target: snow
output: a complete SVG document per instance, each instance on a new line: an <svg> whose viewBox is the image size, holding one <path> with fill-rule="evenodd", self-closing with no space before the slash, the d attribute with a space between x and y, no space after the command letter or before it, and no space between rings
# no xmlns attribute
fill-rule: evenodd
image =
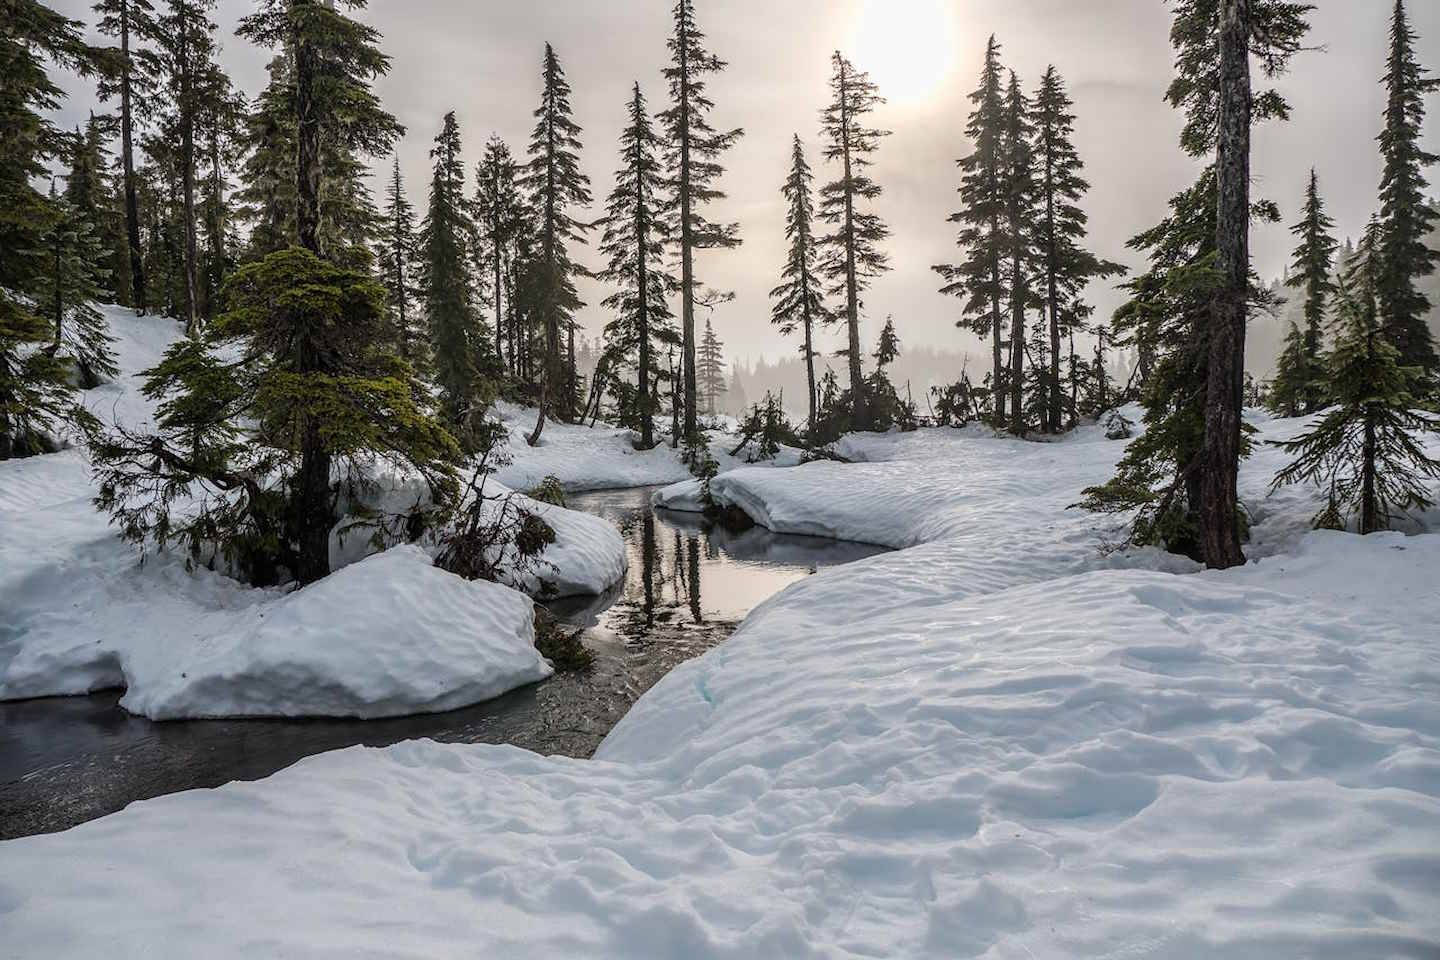
<svg viewBox="0 0 1440 960"><path fill-rule="evenodd" d="M414 550L374 567L366 530L332 536L333 584L328 580L288 597L275 590L255 590L205 568L191 569L176 555L151 555L140 565L137 549L121 541L91 501L94 494L83 449L0 463L0 700L81 693L126 686L125 708L154 717L253 715L376 716L449 709L494 696L547 675L548 668L533 649L529 598L488 584L463 603L446 574L423 570ZM140 393L140 372L156 363L184 331L180 323L104 306L122 375L80 398L99 417L140 428L153 422L154 405ZM545 575L559 595L600 593L623 577L627 555L617 530L597 518L545 504L538 507L558 535L545 554ZM415 504L422 488L416 479L378 462L366 470L368 505L401 512ZM444 636L421 600L432 593L458 612L449 632L475 631L484 635ZM398 619L404 615L428 625L409 632ZM375 572L389 569L394 582Z"/></svg>
<svg viewBox="0 0 1440 960"><path fill-rule="evenodd" d="M903 549L816 573L759 606L724 645L677 668L635 705L590 761L545 758L510 747L412 742L381 750L354 748L310 758L266 780L159 798L63 833L0 844L0 924L18 956L284 957L915 958L1432 958L1440 948L1440 659L1433 626L1440 618L1440 535L1304 533L1315 493L1299 489L1263 497L1279 452L1262 447L1241 476L1255 519L1254 563L1214 574L1151 551L1097 552L1109 522L1065 508L1085 485L1104 479L1125 446L1089 430L1055 445L996 440L973 430L851 438L845 451L857 464L814 463L791 470L738 469L715 480L717 492L778 531L843 534ZM1300 423L1258 419L1262 440L1292 435Z"/></svg>

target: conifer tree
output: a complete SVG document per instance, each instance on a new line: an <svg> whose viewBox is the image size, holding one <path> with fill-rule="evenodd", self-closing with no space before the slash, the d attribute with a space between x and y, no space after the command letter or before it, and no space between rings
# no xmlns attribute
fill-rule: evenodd
<svg viewBox="0 0 1440 960"><path fill-rule="evenodd" d="M417 281L418 246L415 234L414 209L405 194L398 156L394 156L386 192L386 203L383 213L385 226L378 237L377 263L381 281L386 290L387 313L391 327L391 339L400 357L414 364L418 361L423 337L412 308L422 292Z"/></svg>
<svg viewBox="0 0 1440 960"><path fill-rule="evenodd" d="M890 132L864 125L868 114L884 101L866 72L856 70L838 50L832 55L831 102L821 113L825 160L841 164L840 177L821 188L820 218L836 228L821 240L825 253L820 265L820 274L830 280L834 294L844 297L848 340L846 350L850 379L852 429L865 429L869 422L862 369L859 331L860 297L870 280L889 269L888 258L879 246L889 235L889 229L878 215L859 206L874 202L883 190L867 173L880 140Z"/></svg>
<svg viewBox="0 0 1440 960"><path fill-rule="evenodd" d="M1323 330L1328 301L1335 290L1331 278L1337 243L1330 234L1334 222L1326 213L1319 191L1318 176L1312 167L1306 194L1304 218L1290 229L1301 241L1295 251L1287 286L1304 291L1304 329L1292 325L1277 363L1277 371L1270 397L1272 408L1286 416L1309 414L1319 409L1324 401L1322 352Z"/></svg>
<svg viewBox="0 0 1440 960"><path fill-rule="evenodd" d="M483 248L484 266L490 275L493 291L495 350L498 359L505 361L504 334L507 326L505 309L509 304L505 293L511 264L514 258L514 246L517 232L524 226L524 213L517 183L518 168L505 141L493 135L487 142L483 156L476 170L477 188L475 202L477 225L480 229ZM512 372L517 368L512 335L509 367Z"/></svg>
<svg viewBox="0 0 1440 960"><path fill-rule="evenodd" d="M814 345L815 327L833 322L833 316L824 301L823 284L818 272L818 240L814 228L815 214L811 189L813 176L797 133L793 141L791 171L781 190L787 202L786 237L790 245L780 284L769 293L773 301L772 320L785 336L800 330L803 338L801 350L806 366L808 408L807 429L813 429L817 416L818 395L814 361L817 355Z"/></svg>
<svg viewBox="0 0 1440 960"><path fill-rule="evenodd" d="M91 222L68 197L57 197L52 181L51 199L55 206L56 216L45 239L48 267L37 293L38 305L47 311L53 324L53 348L60 355L74 360L81 386L88 389L97 386L103 377L114 377L118 372L111 349L114 340L109 336L105 319L93 305L101 295L103 248Z"/></svg>
<svg viewBox="0 0 1440 960"><path fill-rule="evenodd" d="M901 355L901 344L894 324L893 317L887 317L886 321L877 342L877 347L873 356L876 362L877 368L884 368L891 364Z"/></svg>
<svg viewBox="0 0 1440 960"><path fill-rule="evenodd" d="M1133 296L1113 317L1117 342L1138 348L1145 375L1142 391L1147 431L1130 444L1113 480L1086 491L1085 507L1106 512L1135 512L1130 538L1135 543L1164 545L1170 550L1210 561L1202 547L1202 467L1215 295L1222 285L1217 263L1220 228L1217 168L1210 164L1193 186L1172 198L1168 217L1131 240L1129 246L1149 254L1150 269L1125 285ZM1211 158L1218 148L1220 115L1221 5L1234 0L1175 0L1171 40L1176 52L1176 73L1165 98L1186 115L1180 141L1185 152L1196 158ZM1283 72L1305 36L1309 4L1275 0L1251 0L1247 45L1268 77ZM1277 90L1250 91L1249 123L1288 117L1289 106ZM1279 214L1272 203L1252 201L1242 219L1277 220ZM1247 268L1246 310L1270 301ZM1243 379L1224 385L1227 405L1243 402ZM1244 455L1248 445L1243 433L1234 438L1238 455ZM1223 461L1216 466L1222 482L1230 469ZM1235 330L1226 327L1230 349L1236 346ZM1222 564L1234 559L1229 555L1213 558ZM1216 532L1213 503L1209 521Z"/></svg>
<svg viewBox="0 0 1440 960"><path fill-rule="evenodd" d="M1400 351L1388 340L1379 318L1376 292L1384 267L1366 258L1339 288L1334 347L1327 358L1326 371L1332 409L1314 428L1281 446L1296 459L1277 474L1273 487L1314 482L1327 493L1327 506L1315 517L1315 526L1342 530L1353 516L1362 535L1389 528L1401 513L1432 507L1430 485L1440 480L1440 462L1426 455L1421 437L1440 432L1440 418L1418 409L1418 391L1424 385L1422 368L1402 365Z"/></svg>
<svg viewBox="0 0 1440 960"><path fill-rule="evenodd" d="M529 192L536 211L537 246L534 278L535 314L543 330L544 348L540 403L536 426L527 439L532 446L538 443L547 414L552 413L565 422L573 419L575 405L575 382L562 351L562 336L568 333L573 340L574 312L582 306L573 278L584 273L584 268L571 260L566 244L581 241L588 226L572 217L570 208L590 204L589 179L579 170L580 126L573 120L570 99L571 88L551 44L546 44L542 72L543 86L540 106L533 112L537 122L529 146L530 159L521 178L521 186Z"/></svg>
<svg viewBox="0 0 1440 960"><path fill-rule="evenodd" d="M1025 316L1034 298L1031 275L1035 258L1036 187L1034 157L1031 145L1034 129L1030 119L1031 104L1022 91L1017 75L1011 70L1006 97L1004 130L1002 138L1002 188L1005 195L1005 230L1008 271L1008 302L1011 316L1009 390L1010 430L1017 435L1025 433L1026 419L1024 398L1026 343Z"/></svg>
<svg viewBox="0 0 1440 960"><path fill-rule="evenodd" d="M468 243L475 232L464 193L464 174L459 127L454 112L447 113L430 154L434 164L427 215L421 226L420 245L423 252L421 281L430 336L432 363L435 379L440 388L444 411L452 422L461 423L476 400L481 368L480 354L489 342L481 329L468 262Z"/></svg>
<svg viewBox="0 0 1440 960"><path fill-rule="evenodd" d="M635 356L636 382L636 411L639 418L642 448L654 447L654 416L660 400L651 390L657 349L680 345L667 298L680 290L680 284L666 268L664 253L670 234L663 210L665 183L661 152L664 148L647 112L646 104L637 81L627 108L627 122L620 139L621 166L616 172L616 184L608 199L605 217L598 223L605 230L599 249L607 258L607 266L598 279L617 288L602 304L616 316L605 329L607 347L622 356Z"/></svg>
<svg viewBox="0 0 1440 960"><path fill-rule="evenodd" d="M704 334L697 348L697 378L700 395L704 397L706 413L713 416L717 411L717 402L721 396L727 392L726 373L726 363L723 350L723 344L715 334L711 322L707 319Z"/></svg>
<svg viewBox="0 0 1440 960"><path fill-rule="evenodd" d="M1060 366L1062 336L1075 336L1075 313L1068 308L1092 279L1118 276L1126 269L1120 264L1101 260L1084 248L1088 218L1078 204L1090 186L1082 176L1083 164L1073 144L1074 116L1063 78L1052 65L1045 72L1035 101L1034 116L1037 161L1039 170L1038 195L1041 208L1035 239L1038 254L1042 258L1045 308L1048 319L1048 374L1044 386L1048 397L1041 426L1051 433L1061 431L1065 406Z"/></svg>
<svg viewBox="0 0 1440 960"><path fill-rule="evenodd" d="M148 309L135 162L135 116L149 114L161 66L153 50L156 28L152 0L98 0L93 9L101 16L96 26L101 34L119 39L118 57L113 68L102 73L97 87L101 101L120 99L120 144L125 225L128 248L130 302L142 316ZM116 282L117 290L125 284Z"/></svg>
<svg viewBox="0 0 1440 960"><path fill-rule="evenodd" d="M1440 159L1421 148L1425 95L1440 89L1440 78L1431 77L1415 56L1416 35L1410 26L1403 0L1395 0L1390 33L1390 49L1384 81L1388 91L1384 128L1379 137L1382 156L1380 261L1377 294L1386 334L1400 351L1402 365L1420 367L1428 379L1440 372L1440 362L1427 321L1430 301L1416 286L1416 279L1431 275L1440 263L1440 252L1429 247L1426 241L1440 214L1426 202L1424 169Z"/></svg>
<svg viewBox="0 0 1440 960"><path fill-rule="evenodd" d="M696 250L739 246L738 225L713 223L701 213L706 205L725 196L714 184L724 171L719 159L743 134L743 130L716 131L708 119L714 105L707 93L708 77L721 71L728 65L704 47L705 34L698 27L694 0L675 0L672 10L673 32L667 43L671 60L662 73L669 85L671 105L658 116L669 146L667 160L672 189L668 217L675 225L674 242L678 245L681 265L681 313L684 398L683 430L686 443L693 444L698 436L696 413L697 386L695 309L700 282L695 274L694 255Z"/></svg>

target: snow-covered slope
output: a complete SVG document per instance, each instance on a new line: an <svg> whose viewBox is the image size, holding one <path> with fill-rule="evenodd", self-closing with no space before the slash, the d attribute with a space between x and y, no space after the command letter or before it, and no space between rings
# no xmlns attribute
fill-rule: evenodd
<svg viewBox="0 0 1440 960"><path fill-rule="evenodd" d="M842 958L1434 958L1440 945L1440 654L1433 639L1440 614L1440 536L1302 534L1311 495L1301 490L1261 500L1272 451L1247 465L1243 487L1257 514L1257 563L1224 573L1160 573L1154 552L1099 557L1096 520L1063 508L1085 484L1103 478L1124 446L1089 435L1049 447L936 431L855 440L849 452L867 463L732 473L720 486L772 524L859 535L910 548L817 573L758 607L725 645L678 668L641 699L589 762L540 757L514 748L410 743L384 750L351 749L309 759L267 780L160 798L65 833L0 844L0 922L12 953L61 957L333 957ZM1263 437L1285 437L1299 424L1261 421Z"/></svg>

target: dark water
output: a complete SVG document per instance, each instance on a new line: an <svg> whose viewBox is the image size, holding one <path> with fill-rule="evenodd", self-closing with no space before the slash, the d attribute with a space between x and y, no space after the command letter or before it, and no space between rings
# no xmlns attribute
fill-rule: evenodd
<svg viewBox="0 0 1440 960"><path fill-rule="evenodd" d="M0 839L58 830L119 810L132 801L188 789L263 778L306 756L354 745L383 746L422 736L445 742L509 743L548 754L587 757L636 700L674 666L720 643L753 606L816 569L880 553L879 548L814 538L779 536L759 528L737 534L703 528L698 517L652 511L647 488L573 495L568 505L608 518L622 531L630 558L626 580L603 597L564 599L548 605L559 618L585 629L582 641L596 653L595 667L583 674L564 674L485 703L452 712L384 720L264 720L155 722L129 715L117 705L122 692L0 703Z"/></svg>

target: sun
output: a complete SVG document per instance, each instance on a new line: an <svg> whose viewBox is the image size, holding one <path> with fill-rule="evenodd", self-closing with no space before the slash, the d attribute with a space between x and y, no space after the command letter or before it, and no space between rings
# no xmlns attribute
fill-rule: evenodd
<svg viewBox="0 0 1440 960"><path fill-rule="evenodd" d="M896 103L914 103L931 97L947 78L953 65L954 37L954 0L862 0L856 23L854 63L858 68L869 72L885 98Z"/></svg>

